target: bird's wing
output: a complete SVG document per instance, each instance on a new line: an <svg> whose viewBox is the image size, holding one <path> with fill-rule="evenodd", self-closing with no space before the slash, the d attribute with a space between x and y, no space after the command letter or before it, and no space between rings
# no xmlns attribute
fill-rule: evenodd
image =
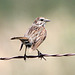
<svg viewBox="0 0 75 75"><path fill-rule="evenodd" d="M47 33L45 29L43 29L40 33L38 37L36 37L33 44L31 48L34 50L37 49L40 44L45 40Z"/></svg>
<svg viewBox="0 0 75 75"><path fill-rule="evenodd" d="M40 27L34 26L33 26L30 28L29 29L25 35L24 36L28 38L29 38L30 43L34 43L34 41L39 34L40 30Z"/></svg>

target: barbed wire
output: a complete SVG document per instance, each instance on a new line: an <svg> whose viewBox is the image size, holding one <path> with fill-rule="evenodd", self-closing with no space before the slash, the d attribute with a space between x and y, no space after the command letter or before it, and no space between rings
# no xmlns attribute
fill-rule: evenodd
<svg viewBox="0 0 75 75"><path fill-rule="evenodd" d="M70 56L75 56L75 53L68 53L64 54L43 54L38 56L38 55L33 56L33 55L26 56L26 58L44 58L44 60L47 60L43 57L57 57ZM23 56L15 56L14 57L10 57L6 58L8 57L3 58L5 57L0 58L0 60L6 60L17 59L21 59L25 57Z"/></svg>

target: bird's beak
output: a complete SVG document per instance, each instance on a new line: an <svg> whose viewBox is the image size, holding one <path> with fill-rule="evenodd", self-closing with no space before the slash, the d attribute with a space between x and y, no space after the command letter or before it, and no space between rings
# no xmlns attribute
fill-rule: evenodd
<svg viewBox="0 0 75 75"><path fill-rule="evenodd" d="M48 19L43 20L46 22L50 22L50 20Z"/></svg>

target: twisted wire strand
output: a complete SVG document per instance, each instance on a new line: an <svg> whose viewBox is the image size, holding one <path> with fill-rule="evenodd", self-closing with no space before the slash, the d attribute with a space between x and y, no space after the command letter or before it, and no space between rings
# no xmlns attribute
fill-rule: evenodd
<svg viewBox="0 0 75 75"><path fill-rule="evenodd" d="M43 54L38 56L38 55L33 56L33 55L26 56L26 58L36 58L39 57L37 58L48 57L60 57L67 56L65 57L70 56L75 56L75 53L68 53L64 54ZM17 59L21 59L25 57L23 56L15 56L14 57L10 57L6 58L8 57L3 58L5 57L0 58L0 60L4 60Z"/></svg>

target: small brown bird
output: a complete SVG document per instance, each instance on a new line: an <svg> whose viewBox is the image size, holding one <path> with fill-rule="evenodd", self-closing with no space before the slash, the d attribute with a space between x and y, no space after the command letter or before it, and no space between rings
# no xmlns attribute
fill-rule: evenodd
<svg viewBox="0 0 75 75"><path fill-rule="evenodd" d="M10 39L12 40L17 39L21 41L22 43L20 49L21 50L24 44L26 47L25 49L24 60L26 60L26 52L27 48L31 48L33 50L37 50L38 51L38 55L41 54L43 54L36 48L38 48L40 44L44 41L47 35L47 30L46 32L45 26L46 22L50 22L50 20L46 19L44 17L40 17L36 18L32 25L24 36L25 37L14 37ZM44 57L43 56L43 58L44 58Z"/></svg>

